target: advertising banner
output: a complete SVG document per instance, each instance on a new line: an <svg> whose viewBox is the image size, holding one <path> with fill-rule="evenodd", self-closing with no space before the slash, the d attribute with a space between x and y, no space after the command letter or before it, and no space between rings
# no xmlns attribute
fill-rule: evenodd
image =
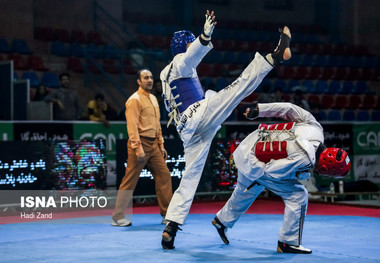
<svg viewBox="0 0 380 263"><path fill-rule="evenodd" d="M168 156L166 160L166 164L170 172L172 179L172 184L174 191L178 186L181 178L185 170L185 164L183 148L180 139L175 138L171 139L165 139L165 149L167 150ZM155 184L153 176L151 172L148 167L144 167L141 172L139 176L140 177L135 190L134 193L135 196L144 195L155 195ZM127 140L117 140L117 151L116 172L117 176L116 183L116 188L117 190L123 177L124 177L127 164L128 155L127 148Z"/></svg>
<svg viewBox="0 0 380 263"><path fill-rule="evenodd" d="M346 151L351 158L352 160L353 150L353 146L352 142L353 138L353 125L351 124L338 124L340 125L332 124L323 124L324 133L324 137L325 141L324 144L328 147L335 147L340 148Z"/></svg>
<svg viewBox="0 0 380 263"><path fill-rule="evenodd" d="M107 165L107 186L116 186L116 139L124 139L128 138L127 134L126 123L122 122L112 123L109 128L100 123L74 123L73 128L74 138L77 140L88 140L92 139L95 140L100 139L104 140L106 145Z"/></svg>
<svg viewBox="0 0 380 263"><path fill-rule="evenodd" d="M90 141L78 141L70 140L68 141L5 141L0 142L0 190L28 190L61 189L69 190L76 189L106 189L107 163L105 152L105 145L102 140Z"/></svg>
<svg viewBox="0 0 380 263"><path fill-rule="evenodd" d="M119 139L127 138L127 132L125 123L112 123L109 128L100 123L73 123L73 135L75 140L91 139L95 140L102 139L106 141L107 152L107 156L108 160L116 160L116 140Z"/></svg>
<svg viewBox="0 0 380 263"><path fill-rule="evenodd" d="M125 140L128 138L125 122L119 122L112 122L111 126L107 127L100 123L86 122L21 122L14 123L10 122L0 122L0 141L40 142L45 141L51 142L58 141L76 140L80 141L85 140L89 140L104 139L105 149L107 160L107 185L112 186L117 186L116 163L116 140ZM346 181L369 180L378 184L380 183L380 123L368 124L329 124L323 124L325 141L325 145L329 147L337 147L342 148L347 151L352 162L352 169L349 177L345 178ZM248 134L257 128L259 122L246 122L248 123L230 124L223 125L214 139L231 138L238 140L244 139ZM166 123L162 123L162 130L165 141L165 148L176 147L180 141L177 131L173 125L166 127ZM3 149L4 159L6 156L6 151ZM21 161L13 159L6 162ZM178 143L174 143L176 139Z"/></svg>
<svg viewBox="0 0 380 263"><path fill-rule="evenodd" d="M354 136L353 140L355 159L354 157L353 167L355 176L355 180L368 180L378 184L380 183L380 124L362 124L353 126Z"/></svg>
<svg viewBox="0 0 380 263"><path fill-rule="evenodd" d="M17 141L58 141L73 140L73 123L38 123L32 122L34 123L13 123L14 131L14 140Z"/></svg>

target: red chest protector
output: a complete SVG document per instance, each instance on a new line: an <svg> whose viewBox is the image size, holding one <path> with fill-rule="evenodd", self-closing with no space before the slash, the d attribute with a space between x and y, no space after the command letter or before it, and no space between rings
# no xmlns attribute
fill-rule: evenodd
<svg viewBox="0 0 380 263"><path fill-rule="evenodd" d="M255 156L262 162L267 163L272 159L276 160L280 159L287 158L288 154L287 153L287 141L270 140L275 133L279 134L283 132L288 132L292 131L295 125L295 121L290 123L272 124L266 125L268 124L260 124L258 129L261 130L260 135L261 136L257 142L254 147Z"/></svg>

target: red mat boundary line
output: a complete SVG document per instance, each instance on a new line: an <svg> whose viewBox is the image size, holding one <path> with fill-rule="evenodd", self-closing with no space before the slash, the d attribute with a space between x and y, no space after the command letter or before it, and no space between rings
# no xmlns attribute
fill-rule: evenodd
<svg viewBox="0 0 380 263"><path fill-rule="evenodd" d="M312 215L341 216L360 216L380 218L380 207L362 207L339 204L309 202L307 214ZM254 202L252 206L247 210L246 214L283 214L284 210L284 203L280 200L265 200L261 199ZM216 214L224 205L226 201L212 201L210 202L194 202L190 210L190 214ZM87 217L102 216L111 216L114 209L103 209L105 210L87 211L83 211L55 213L53 220L61 219ZM159 214L160 211L158 205L142 206L135 205L133 208L133 214ZM49 221L45 219L32 219L28 220L22 219L18 216L7 216L5 217L0 217L0 224L21 223L40 221Z"/></svg>

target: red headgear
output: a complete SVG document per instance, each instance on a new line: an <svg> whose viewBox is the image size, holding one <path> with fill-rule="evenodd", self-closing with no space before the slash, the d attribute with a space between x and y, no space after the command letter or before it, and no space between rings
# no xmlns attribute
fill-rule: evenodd
<svg viewBox="0 0 380 263"><path fill-rule="evenodd" d="M329 175L335 177L342 177L346 176L349 172L351 167L351 163L349 158L347 152L339 148L325 148L320 155L318 163L317 168L318 173L325 175Z"/></svg>

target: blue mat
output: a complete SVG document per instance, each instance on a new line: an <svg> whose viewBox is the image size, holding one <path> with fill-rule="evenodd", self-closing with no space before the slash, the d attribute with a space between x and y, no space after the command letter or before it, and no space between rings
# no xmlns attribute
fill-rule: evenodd
<svg viewBox="0 0 380 263"><path fill-rule="evenodd" d="M252 262L266 262L270 261L291 262L380 262L380 218L345 216L316 216L310 215L306 217L303 236L303 245L313 250L311 255L280 254L276 252L278 233L282 223L283 215L244 215L228 233L230 244L224 245L211 224L214 215L208 214L190 214L183 230L178 232L175 244L176 249L171 251L165 251L161 249L160 241L164 226L160 224L161 219L159 215L138 214L133 216L133 226L124 228L110 226L111 217L94 217L54 220L48 222L41 222L0 225L0 262L142 262Z"/></svg>

